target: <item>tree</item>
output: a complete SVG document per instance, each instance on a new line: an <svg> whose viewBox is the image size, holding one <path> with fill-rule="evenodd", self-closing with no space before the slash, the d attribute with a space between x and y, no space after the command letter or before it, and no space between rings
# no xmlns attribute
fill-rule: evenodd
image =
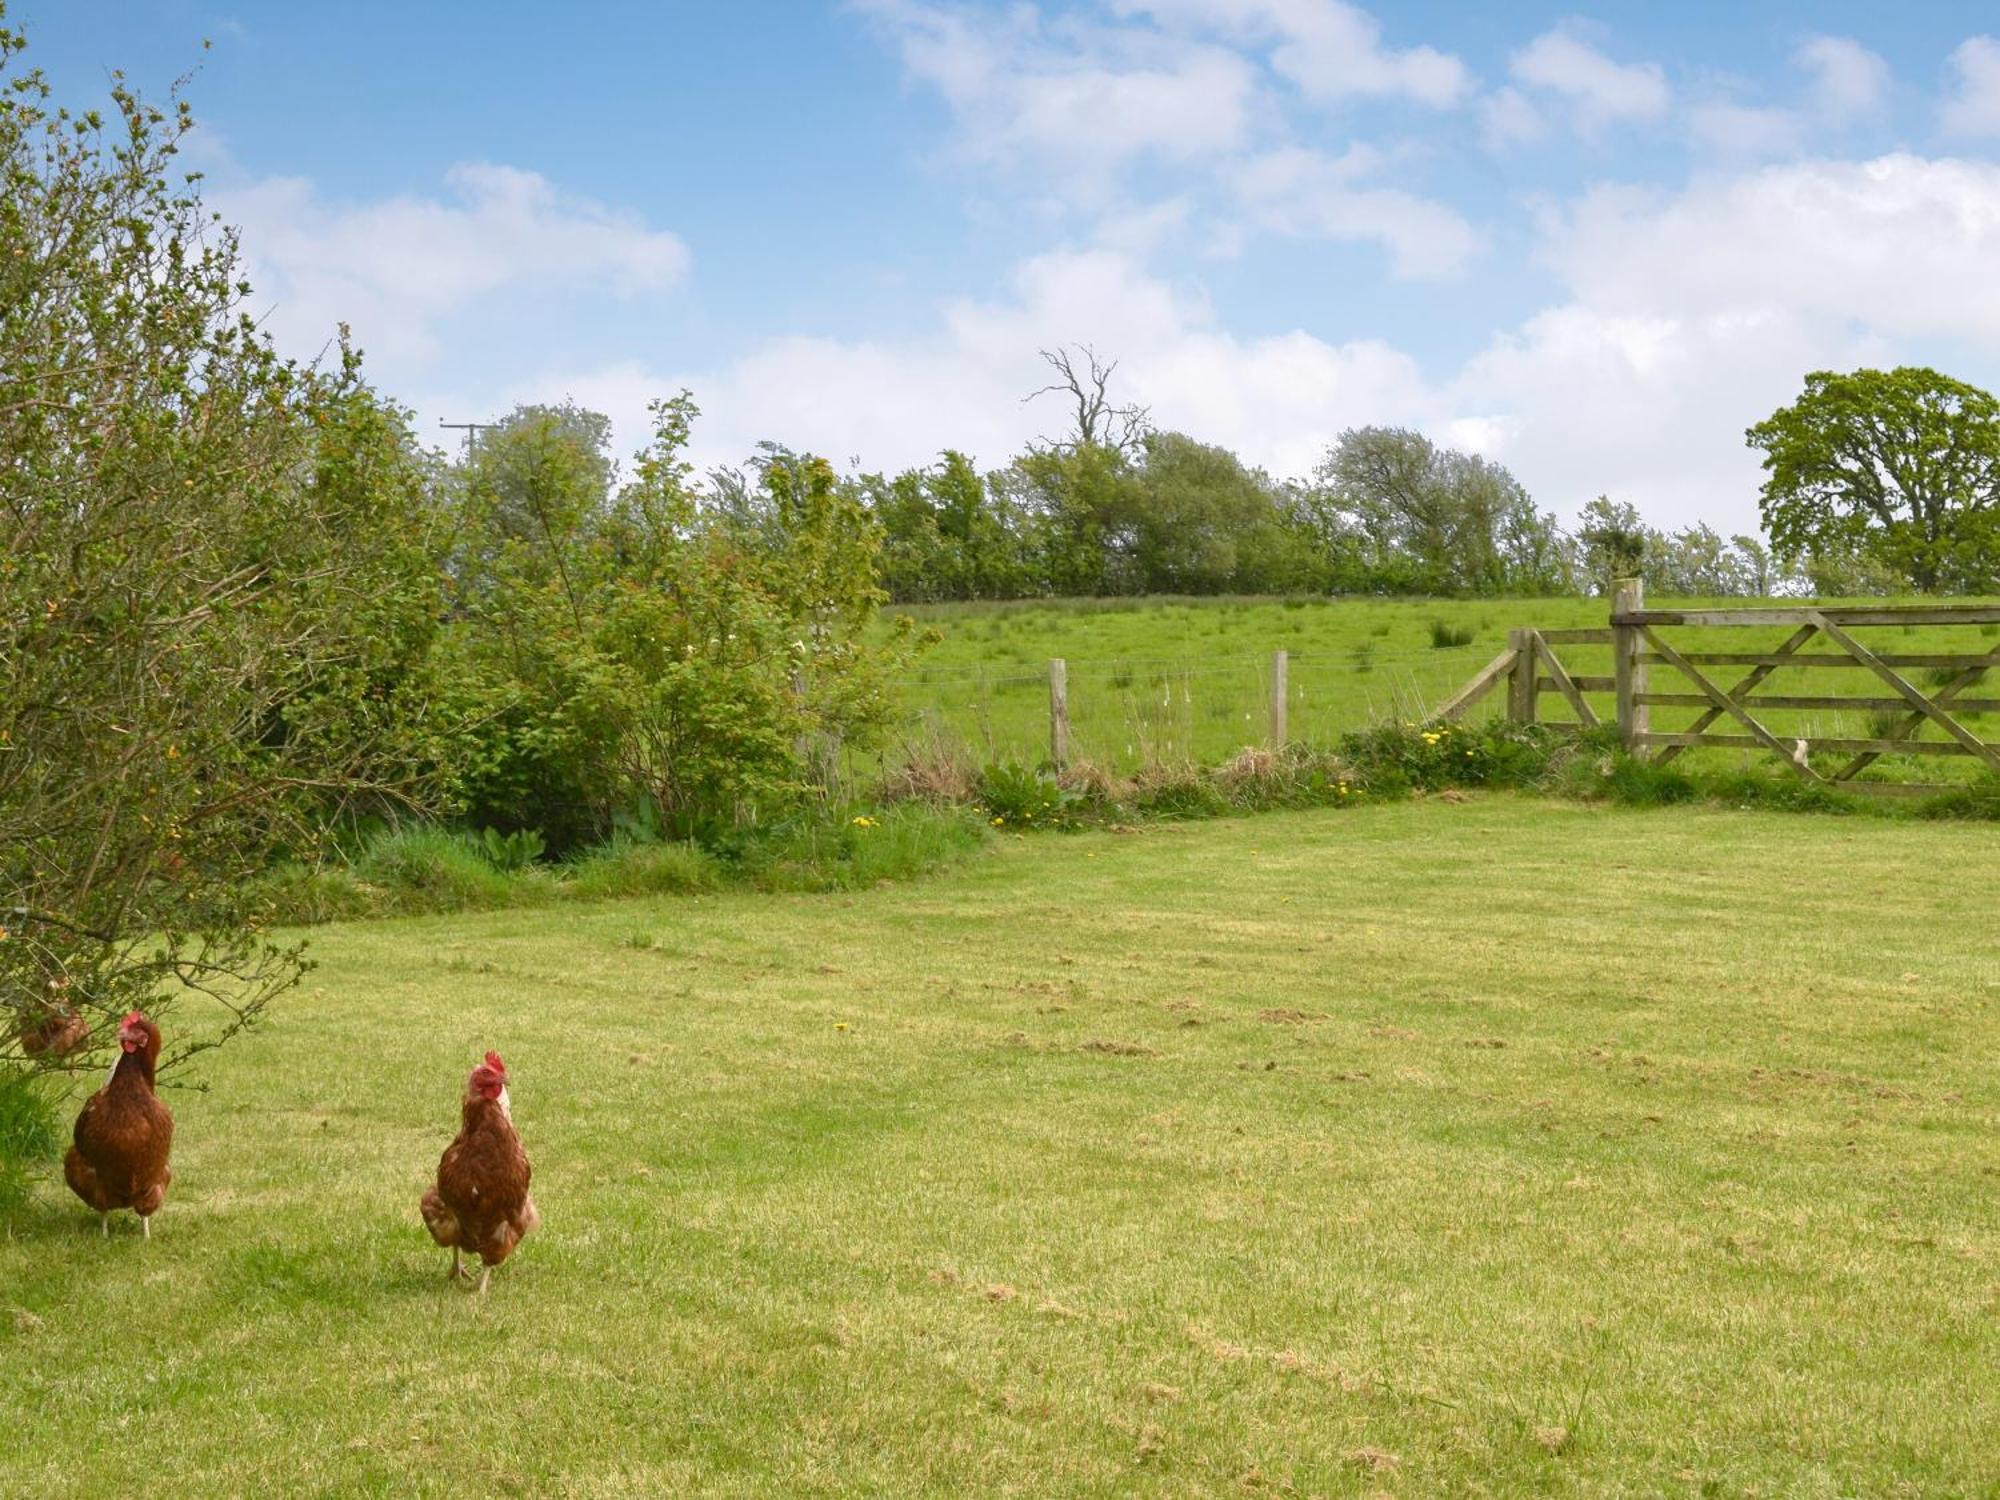
<svg viewBox="0 0 2000 1500"><path fill-rule="evenodd" d="M1326 496L1326 507L1352 525L1364 540L1376 575L1389 591L1464 594L1553 591L1564 586L1554 518L1536 511L1528 494L1506 469L1481 458L1440 448L1414 430L1372 427L1345 431L1316 471L1315 480Z"/></svg>
<svg viewBox="0 0 2000 1500"><path fill-rule="evenodd" d="M2000 404L1986 392L1924 367L1811 373L1799 400L1746 431L1748 445L1764 452L1761 516L1776 553L1788 561L1855 554L1895 572L1918 591L1989 589L2000 572Z"/></svg>
<svg viewBox="0 0 2000 1500"><path fill-rule="evenodd" d="M1181 433L1151 432L1145 437L1135 505L1136 536L1134 556L1140 589L1148 593L1280 592L1312 587L1318 578L1308 539L1288 524L1268 479L1247 469L1228 449L1201 443Z"/></svg>
<svg viewBox="0 0 2000 1500"><path fill-rule="evenodd" d="M475 826L535 830L558 852L600 833L616 794L612 731L586 688L595 664L584 646L601 564L593 555L610 509L615 471L608 418L567 405L518 407L482 433L453 472L458 542L453 561L457 608L439 654L466 732L454 755L461 810Z"/></svg>
<svg viewBox="0 0 2000 1500"><path fill-rule="evenodd" d="M523 408L482 439L461 467L466 522L464 604L446 645L472 728L462 753L467 811L476 822L537 829L557 849L607 833L617 815L648 809L675 834L709 837L786 808L828 780L827 748L865 744L888 720L887 674L910 644L907 624L876 632L880 527L825 460L766 443L745 470L724 470L704 491L683 456L697 411L686 394L653 404L654 438L614 493L605 419L573 408Z"/></svg>
<svg viewBox="0 0 2000 1500"><path fill-rule="evenodd" d="M1614 502L1601 494L1582 508L1575 537L1582 554L1581 567L1588 586L1608 596L1618 578L1645 577L1648 562L1659 548L1660 534L1645 524L1637 509L1628 502Z"/></svg>
<svg viewBox="0 0 2000 1500"><path fill-rule="evenodd" d="M235 236L201 208L192 180L170 174L191 117L184 101L153 108L112 76L113 121L57 110L38 70L5 79L24 42L0 30L0 586L0 1060L20 1058L52 1017L81 1017L100 1051L131 1007L160 1015L207 995L169 1022L168 1067L249 1025L304 969L301 948L268 939L252 881L278 851L306 854L343 807L432 799L428 648L443 607L442 527L430 470L402 415L367 389L351 352L325 372L281 361L245 315Z"/></svg>
<svg viewBox="0 0 2000 1500"><path fill-rule="evenodd" d="M1078 348L1086 364L1081 371L1077 368L1076 357L1066 345L1039 351L1041 357L1061 379L1030 394L1025 400L1030 402L1045 394L1069 396L1075 411L1075 434L1062 445L1073 448L1106 447L1129 459L1136 455L1150 427L1150 411L1141 405L1114 405L1107 396L1110 379L1117 367L1117 360L1104 364L1088 344Z"/></svg>
<svg viewBox="0 0 2000 1500"><path fill-rule="evenodd" d="M1142 591L1139 564L1141 493L1137 470L1119 450L1100 443L1032 448L990 479L990 487L1025 517L1027 550L1046 590L1056 595L1084 596L1130 595Z"/></svg>
<svg viewBox="0 0 2000 1500"><path fill-rule="evenodd" d="M882 529L882 582L891 600L979 599L1013 597L1033 588L1023 554L1022 519L1002 494L986 483L965 455L948 449L937 464L894 476L865 475L857 482L866 505Z"/></svg>

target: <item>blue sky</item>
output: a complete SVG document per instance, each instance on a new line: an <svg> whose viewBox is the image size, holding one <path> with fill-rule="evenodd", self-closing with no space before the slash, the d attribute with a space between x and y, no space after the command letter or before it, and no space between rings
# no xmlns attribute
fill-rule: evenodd
<svg viewBox="0 0 2000 1500"><path fill-rule="evenodd" d="M765 436L878 468L921 462L949 444L994 463L1060 415L1029 404L1039 345L1085 340L1121 360L1118 383L1162 422L1232 446L1281 475L1303 474L1343 426L1401 422L1508 463L1545 505L1565 514L1600 491L1634 501L1661 523L1754 524L1757 471L1741 430L1792 396L1808 368L1922 360L1988 386L2000 378L2000 31L2000 16L1978 5L1353 5L1340 0L892 0L548 5L211 4L204 0L14 0L9 12L67 97L91 96L114 65L155 91L188 68L212 202L241 226L268 326L288 347L310 353L349 320L379 382L431 424L567 394L612 413L623 441L641 437L646 399L689 385L703 408L699 457L735 461Z"/></svg>

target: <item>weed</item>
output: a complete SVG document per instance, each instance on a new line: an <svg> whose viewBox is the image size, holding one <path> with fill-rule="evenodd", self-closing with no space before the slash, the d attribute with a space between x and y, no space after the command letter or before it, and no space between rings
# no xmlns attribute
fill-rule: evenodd
<svg viewBox="0 0 2000 1500"><path fill-rule="evenodd" d="M542 835L533 829L521 829L505 834L489 826L479 833L479 845L489 864L503 874L517 874L531 865L540 857L546 847Z"/></svg>
<svg viewBox="0 0 2000 1500"><path fill-rule="evenodd" d="M1058 776L1046 770L1030 769L1016 763L1004 762L987 766L980 774L979 795L981 810L995 827L1034 828L1061 828L1071 822L1081 800L1077 793L1065 787Z"/></svg>

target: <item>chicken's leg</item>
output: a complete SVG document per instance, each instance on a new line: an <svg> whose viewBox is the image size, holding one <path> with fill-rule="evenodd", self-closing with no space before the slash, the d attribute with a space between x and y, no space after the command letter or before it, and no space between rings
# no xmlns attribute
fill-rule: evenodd
<svg viewBox="0 0 2000 1500"><path fill-rule="evenodd" d="M100 1216L102 1233L104 1237L109 1238L109 1212L102 1212Z"/></svg>
<svg viewBox="0 0 2000 1500"><path fill-rule="evenodd" d="M464 1274L461 1263L461 1248L453 1246L453 1259L448 1274L448 1279L458 1279Z"/></svg>
<svg viewBox="0 0 2000 1500"><path fill-rule="evenodd" d="M142 1237L149 1241L150 1239L150 1216L141 1216L142 1230Z"/></svg>
<svg viewBox="0 0 2000 1500"><path fill-rule="evenodd" d="M484 1296L487 1290L492 1268L489 1264L482 1268L476 1291L480 1296Z"/></svg>

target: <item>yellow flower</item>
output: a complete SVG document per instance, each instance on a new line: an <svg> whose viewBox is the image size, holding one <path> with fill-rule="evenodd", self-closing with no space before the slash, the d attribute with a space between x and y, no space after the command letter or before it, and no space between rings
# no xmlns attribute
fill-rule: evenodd
<svg viewBox="0 0 2000 1500"><path fill-rule="evenodd" d="M1003 825L1005 820L1003 816L995 816L990 820L993 827Z"/></svg>
<svg viewBox="0 0 2000 1500"><path fill-rule="evenodd" d="M849 1024L845 1022L837 1022L835 1025L835 1031L844 1032L849 1029Z"/></svg>
<svg viewBox="0 0 2000 1500"><path fill-rule="evenodd" d="M861 828L873 828L878 826L878 821L869 816L861 815L851 819L853 826Z"/></svg>

